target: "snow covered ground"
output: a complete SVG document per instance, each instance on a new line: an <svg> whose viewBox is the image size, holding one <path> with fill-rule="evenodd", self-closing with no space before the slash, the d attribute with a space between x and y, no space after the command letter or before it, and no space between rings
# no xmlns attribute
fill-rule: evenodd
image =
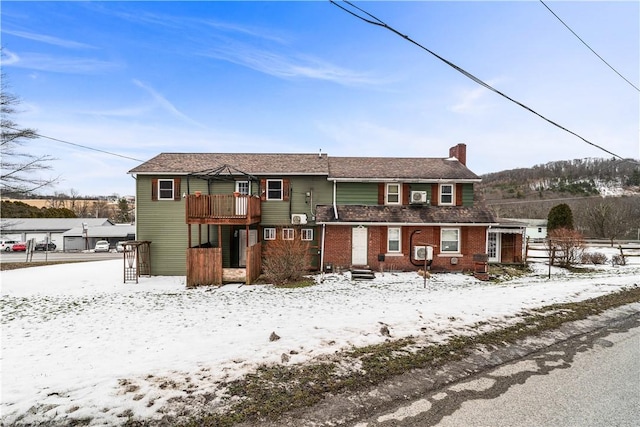
<svg viewBox="0 0 640 427"><path fill-rule="evenodd" d="M1 308L2 312L2 380L1 419L4 424L92 418L92 425L119 425L129 417L159 418L169 410L172 398L209 392L220 395L215 381L232 379L253 370L258 364L298 363L345 348L379 343L388 338L379 331L386 324L393 338L419 336L438 343L450 335L468 333L478 321L499 325L512 321L515 314L540 306L591 298L639 284L640 258L636 258L625 267L599 266L596 273L573 274L554 268L550 281L547 277L548 267L539 264L529 276L500 283L482 282L464 274L436 274L426 283L415 273L378 274L375 280L352 282L349 275L327 275L322 283L302 289L282 289L264 285L209 287L186 290L184 277L163 277L141 278L139 284L123 284L122 260L114 260L30 268L2 272ZM274 342L268 339L273 331L282 338ZM288 362L281 361L283 352L291 356Z"/></svg>

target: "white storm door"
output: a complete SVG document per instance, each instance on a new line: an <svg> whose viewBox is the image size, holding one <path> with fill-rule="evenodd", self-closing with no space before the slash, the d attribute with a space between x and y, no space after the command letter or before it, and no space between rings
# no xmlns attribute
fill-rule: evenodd
<svg viewBox="0 0 640 427"><path fill-rule="evenodd" d="M352 230L352 265L356 265L363 266L368 264L367 260L368 240L368 231L366 227L354 227Z"/></svg>
<svg viewBox="0 0 640 427"><path fill-rule="evenodd" d="M500 256L500 240L498 233L490 232L488 234L488 262L494 262L498 263L501 261Z"/></svg>
<svg viewBox="0 0 640 427"><path fill-rule="evenodd" d="M239 267L246 267L247 242L247 235L245 229L239 230L239 246L238 244L239 252ZM255 245L257 242L257 230L251 229L249 232L249 246Z"/></svg>
<svg viewBox="0 0 640 427"><path fill-rule="evenodd" d="M238 197L235 202L236 206L235 207L235 211L236 215L247 215L247 209L248 197ZM235 186L235 191L243 195L250 195L250 181L236 181Z"/></svg>

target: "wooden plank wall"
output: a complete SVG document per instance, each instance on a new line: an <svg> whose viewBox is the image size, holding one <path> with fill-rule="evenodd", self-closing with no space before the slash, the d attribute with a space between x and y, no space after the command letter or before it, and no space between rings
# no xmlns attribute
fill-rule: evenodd
<svg viewBox="0 0 640 427"><path fill-rule="evenodd" d="M259 242L247 248L247 254L246 261L247 259L246 272L246 283L250 284L257 280L261 273L261 268L262 252L261 250L262 244Z"/></svg>
<svg viewBox="0 0 640 427"><path fill-rule="evenodd" d="M204 285L222 285L222 275L223 271L222 264L222 252L221 248L189 248L187 251L187 287L192 287Z"/></svg>

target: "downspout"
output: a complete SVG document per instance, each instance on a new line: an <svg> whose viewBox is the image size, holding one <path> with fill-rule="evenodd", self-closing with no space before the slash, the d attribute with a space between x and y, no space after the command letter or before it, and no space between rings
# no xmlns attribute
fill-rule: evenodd
<svg viewBox="0 0 640 427"><path fill-rule="evenodd" d="M321 273L321 277L324 278L325 271L324 264L324 256L325 240L326 224L322 224L322 233L321 246L320 263Z"/></svg>
<svg viewBox="0 0 640 427"><path fill-rule="evenodd" d="M337 201L337 182L335 179L333 182L333 207L335 220L338 220Z"/></svg>

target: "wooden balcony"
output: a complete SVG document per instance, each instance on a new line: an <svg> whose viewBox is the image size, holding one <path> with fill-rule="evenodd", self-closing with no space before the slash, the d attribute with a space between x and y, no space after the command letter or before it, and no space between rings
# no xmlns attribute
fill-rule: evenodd
<svg viewBox="0 0 640 427"><path fill-rule="evenodd" d="M261 199L255 196L243 195L236 196L232 194L216 195L191 194L186 196L186 224L193 224L243 225L259 223L261 219Z"/></svg>

